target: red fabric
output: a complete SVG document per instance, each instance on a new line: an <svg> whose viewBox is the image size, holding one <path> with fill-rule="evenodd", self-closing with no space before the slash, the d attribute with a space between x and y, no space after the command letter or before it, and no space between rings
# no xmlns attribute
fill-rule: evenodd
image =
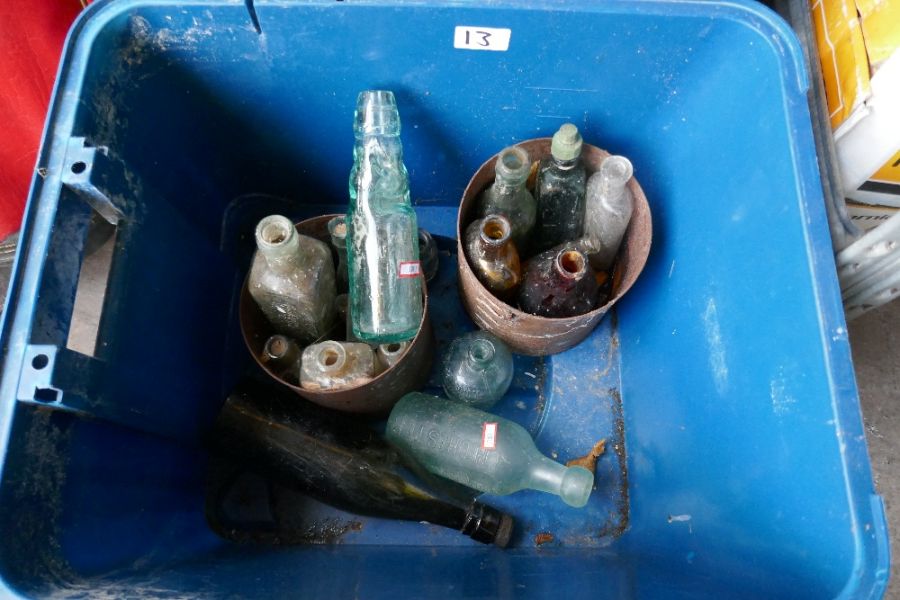
<svg viewBox="0 0 900 600"><path fill-rule="evenodd" d="M31 0L24 2L0 0L0 114L3 122L0 128L0 239L19 229L25 202L36 160L37 152L61 52L67 31L82 7L80 0Z"/></svg>

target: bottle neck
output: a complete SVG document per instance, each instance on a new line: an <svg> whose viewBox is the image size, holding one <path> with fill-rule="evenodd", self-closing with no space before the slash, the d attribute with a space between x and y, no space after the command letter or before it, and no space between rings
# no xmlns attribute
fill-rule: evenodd
<svg viewBox="0 0 900 600"><path fill-rule="evenodd" d="M357 137L354 152L355 161L351 178L351 197L357 204L387 206L408 202L408 176L402 160L402 146L399 135L364 135Z"/></svg>
<svg viewBox="0 0 900 600"><path fill-rule="evenodd" d="M347 366L348 358L345 348L339 343L331 341L327 341L320 344L320 348L315 356L316 364L320 371L328 375L336 375L342 372Z"/></svg>
<svg viewBox="0 0 900 600"><path fill-rule="evenodd" d="M495 347L490 341L483 339L474 339L467 349L465 358L467 367L472 371L480 372L486 370L491 364L495 356Z"/></svg>
<svg viewBox="0 0 900 600"><path fill-rule="evenodd" d="M276 221L268 224L262 223L257 230L257 247L271 270L278 272L289 272L300 267L303 262L304 254L300 236L289 221L285 222Z"/></svg>
<svg viewBox="0 0 900 600"><path fill-rule="evenodd" d="M540 459L532 462L531 468L528 474L528 481L525 487L557 495L561 495L563 484L563 480L566 474L568 467L554 461L540 454Z"/></svg>
<svg viewBox="0 0 900 600"><path fill-rule="evenodd" d="M585 277L588 273L588 261L584 254L579 250L573 247L568 247L559 251L554 258L551 267L551 273L555 281L561 285L570 285L576 283Z"/></svg>
<svg viewBox="0 0 900 600"><path fill-rule="evenodd" d="M622 203L622 199L626 189L627 180L623 180L619 178L604 176L601 181L602 201L603 205L609 209L617 209Z"/></svg>
<svg viewBox="0 0 900 600"><path fill-rule="evenodd" d="M479 225L478 240L481 252L489 260L495 260L500 258L503 254L509 242L511 234L511 227L508 221L505 217L497 215L492 215L482 220Z"/></svg>
<svg viewBox="0 0 900 600"><path fill-rule="evenodd" d="M577 166L580 160L580 156L570 159L563 160L559 159L555 156L551 155L552 159L552 164L558 169L563 171L567 171L572 169Z"/></svg>

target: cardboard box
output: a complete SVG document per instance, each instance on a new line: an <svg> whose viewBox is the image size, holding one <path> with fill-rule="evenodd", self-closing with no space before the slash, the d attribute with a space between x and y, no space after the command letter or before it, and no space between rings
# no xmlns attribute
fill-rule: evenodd
<svg viewBox="0 0 900 600"><path fill-rule="evenodd" d="M858 202L900 207L900 0L816 0L811 8L814 23L837 154L846 196Z"/></svg>

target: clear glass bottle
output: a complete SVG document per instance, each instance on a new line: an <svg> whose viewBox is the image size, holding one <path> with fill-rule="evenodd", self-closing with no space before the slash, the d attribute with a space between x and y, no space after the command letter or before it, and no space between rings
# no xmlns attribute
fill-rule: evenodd
<svg viewBox="0 0 900 600"><path fill-rule="evenodd" d="M518 250L523 251L528 248L537 217L537 205L535 199L525 186L530 172L531 164L527 151L513 145L501 151L495 164L495 179L491 186L483 192L480 198L478 216L483 217L494 214L504 215L510 223L512 240Z"/></svg>
<svg viewBox="0 0 900 600"><path fill-rule="evenodd" d="M561 126L552 138L551 155L541 160L535 192L538 208L538 215L535 240L535 250L543 251L563 243L580 238L583 233L585 213L586 173L581 159L582 139L575 125L568 123Z"/></svg>
<svg viewBox="0 0 900 600"><path fill-rule="evenodd" d="M593 473L581 466L566 467L541 454L526 430L516 423L462 404L416 392L412 392L403 397L393 408L387 423L386 438L401 449L408 452L433 473L486 493L505 495L524 489L534 489L558 495L570 506L581 507L586 505L593 486Z"/></svg>
<svg viewBox="0 0 900 600"><path fill-rule="evenodd" d="M431 281L437 273L439 266L439 260L438 249L435 241L431 235L423 228L418 228L419 255L422 268L422 272L426 282Z"/></svg>
<svg viewBox="0 0 900 600"><path fill-rule="evenodd" d="M442 366L442 382L445 393L449 398L483 410L488 410L505 395L511 384L514 370L513 357L507 346L497 336L485 331L473 331L460 336L452 341L444 358Z"/></svg>
<svg viewBox="0 0 900 600"><path fill-rule="evenodd" d="M376 372L374 352L370 346L363 343L329 341L307 346L303 352L301 360L300 385L305 389L316 390L329 390L353 387L364 384L375 376Z"/></svg>
<svg viewBox="0 0 900 600"><path fill-rule="evenodd" d="M609 156L602 162L599 170L588 179L586 196L585 237L591 249L588 255L590 262L594 269L604 271L612 266L631 218L633 210L633 196L627 185L633 174L632 163L625 156Z"/></svg>
<svg viewBox="0 0 900 600"><path fill-rule="evenodd" d="M470 224L466 230L464 243L467 256L476 276L487 289L500 299L507 300L513 299L521 280L521 266L518 252L511 239L511 227L508 220L503 215L489 215Z"/></svg>
<svg viewBox="0 0 900 600"><path fill-rule="evenodd" d="M584 253L572 244L545 252L532 258L526 263L518 299L520 308L524 311L535 315L547 317L570 317L586 313L593 309L598 299L598 285L595 273Z"/></svg>
<svg viewBox="0 0 900 600"><path fill-rule="evenodd" d="M354 164L350 177L350 205L347 217L348 233L348 268L350 292L350 309L354 336L368 343L386 343L411 339L416 335L423 315L422 283L418 251L418 237L416 216L410 202L407 170L402 161L399 115L393 93L389 91L366 91L359 94L354 126L355 135Z"/></svg>
<svg viewBox="0 0 900 600"><path fill-rule="evenodd" d="M382 518L424 522L457 530L479 542L504 547L509 541L514 525L512 517L475 500L471 490L430 474L410 457L387 443L364 423L302 401L281 389L255 382L243 382L225 401L209 439L214 459L233 465L248 465L269 482L306 494L320 501L348 512ZM248 530L256 534L253 539L274 539L278 544L295 537L303 541L308 532L296 529L295 522L300 521L308 528L307 520L282 518L287 507L275 511L275 523L260 522L260 515L254 511L248 525L229 519L220 485L208 485L207 516L216 531L231 539Z"/></svg>
<svg viewBox="0 0 900 600"><path fill-rule="evenodd" d="M249 292L276 331L293 338L301 344L307 344L327 335L333 326L335 316L334 301L336 296L334 267L331 252L325 243L298 233L290 219L275 214L261 220L256 229L257 248L248 279Z"/></svg>
<svg viewBox="0 0 900 600"><path fill-rule="evenodd" d="M410 342L393 342L379 345L376 350L376 357L381 371L387 370L393 366L401 359L408 349Z"/></svg>
<svg viewBox="0 0 900 600"><path fill-rule="evenodd" d="M346 217L342 215L330 220L327 225L332 245L336 252L338 257L338 262L336 268L336 282L338 291L342 292L348 289L347 247L347 234Z"/></svg>
<svg viewBox="0 0 900 600"><path fill-rule="evenodd" d="M279 377L292 384L297 384L299 380L301 353L299 346L292 340L284 335L277 334L269 337L264 344L261 360Z"/></svg>

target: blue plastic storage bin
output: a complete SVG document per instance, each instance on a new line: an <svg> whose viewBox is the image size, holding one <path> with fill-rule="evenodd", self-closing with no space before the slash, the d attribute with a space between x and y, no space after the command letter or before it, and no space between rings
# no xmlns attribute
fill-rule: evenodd
<svg viewBox="0 0 900 600"><path fill-rule="evenodd" d="M751 2L472 2L121 0L91 5L72 31L53 100L2 328L4 370L0 390L0 571L6 592L26 595L387 597L879 597L888 577L889 552L882 504L873 487L815 160L806 97L807 82L797 41L776 16ZM206 457L201 440L231 386L251 362L239 338L235 300L252 250L254 220L276 210L300 218L341 209L346 203L355 96L371 86L396 90L404 125L403 140L420 224L439 235L452 236L457 204L467 179L484 159L514 141L551 134L564 121L576 122L589 142L631 157L654 214L654 244L646 270L614 314L581 346L547 360L520 360L513 393L498 409L531 428L541 449L564 460L585 452L601 436L610 440L589 506L579 511L537 492L490 499L518 517L515 547L502 551L423 524L360 519L310 503L310 528L355 521L334 543L283 548L233 545L212 534L203 517ZM97 347L90 356L66 347L87 232L96 212L118 225ZM458 310L451 258L444 255L435 322L440 341L473 326ZM457 26L510 30L507 50L453 48Z"/></svg>

